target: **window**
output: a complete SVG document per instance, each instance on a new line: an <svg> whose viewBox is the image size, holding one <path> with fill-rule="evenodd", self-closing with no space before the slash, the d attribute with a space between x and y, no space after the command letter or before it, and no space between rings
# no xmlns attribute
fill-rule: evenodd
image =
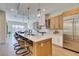
<svg viewBox="0 0 79 59"><path fill-rule="evenodd" d="M19 31L24 31L25 27L22 25L12 25L12 26L14 32Z"/></svg>

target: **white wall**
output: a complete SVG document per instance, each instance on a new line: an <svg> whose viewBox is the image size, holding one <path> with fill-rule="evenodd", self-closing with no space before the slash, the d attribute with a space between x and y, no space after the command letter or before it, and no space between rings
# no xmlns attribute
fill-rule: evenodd
<svg viewBox="0 0 79 59"><path fill-rule="evenodd" d="M0 11L0 43L4 43L6 39L6 21L5 12L4 11Z"/></svg>

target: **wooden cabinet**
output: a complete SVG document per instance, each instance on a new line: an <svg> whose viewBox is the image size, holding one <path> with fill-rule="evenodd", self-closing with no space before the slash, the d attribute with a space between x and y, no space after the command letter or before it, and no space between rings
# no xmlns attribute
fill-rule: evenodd
<svg viewBox="0 0 79 59"><path fill-rule="evenodd" d="M55 28L55 21L54 20L56 19L52 18L50 20L50 28L53 29Z"/></svg>
<svg viewBox="0 0 79 59"><path fill-rule="evenodd" d="M52 56L52 37L50 35L38 36L30 36L29 34L29 37L26 33L24 36L20 34L17 33L19 38L22 39L24 39L24 43L25 42L29 42L28 45L30 49L28 49L32 52L31 55L34 56ZM26 40L27 41L25 41L25 40ZM22 42L22 44L23 44L23 43ZM27 46L27 43L26 44Z"/></svg>
<svg viewBox="0 0 79 59"><path fill-rule="evenodd" d="M55 25L54 29L59 29L59 17L57 16L55 17L54 18L54 24L55 22L54 27ZM51 20L52 20L52 19L51 18ZM52 24L52 23L51 22L51 24Z"/></svg>
<svg viewBox="0 0 79 59"><path fill-rule="evenodd" d="M48 40L44 40L37 42L33 42L33 56L52 56L52 39L46 39Z"/></svg>
<svg viewBox="0 0 79 59"><path fill-rule="evenodd" d="M61 15L59 15L59 29L63 29L63 16Z"/></svg>
<svg viewBox="0 0 79 59"><path fill-rule="evenodd" d="M63 29L63 16L62 15L58 15L53 17L50 15L48 16L46 16L45 25L46 23L46 28L51 29Z"/></svg>
<svg viewBox="0 0 79 59"><path fill-rule="evenodd" d="M63 29L63 16L61 15L57 15L59 16L51 17L50 22L50 28L53 29Z"/></svg>
<svg viewBox="0 0 79 59"><path fill-rule="evenodd" d="M73 8L67 11L63 12L63 16L65 17L70 16L76 14L78 14L79 12L79 7L75 7L77 8Z"/></svg>

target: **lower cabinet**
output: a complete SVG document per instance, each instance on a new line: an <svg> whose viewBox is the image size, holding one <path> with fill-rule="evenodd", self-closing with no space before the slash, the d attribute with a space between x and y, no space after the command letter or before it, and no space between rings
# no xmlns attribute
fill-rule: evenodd
<svg viewBox="0 0 79 59"><path fill-rule="evenodd" d="M37 42L34 42L33 45L33 56L52 56L52 39L49 39L41 41Z"/></svg>

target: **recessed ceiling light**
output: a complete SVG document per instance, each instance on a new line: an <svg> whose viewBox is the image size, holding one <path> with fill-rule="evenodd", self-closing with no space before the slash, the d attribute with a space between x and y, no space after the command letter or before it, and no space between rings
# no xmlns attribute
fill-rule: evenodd
<svg viewBox="0 0 79 59"><path fill-rule="evenodd" d="M47 9L43 9L44 13L46 10Z"/></svg>
<svg viewBox="0 0 79 59"><path fill-rule="evenodd" d="M40 12L38 15L37 13L37 17L40 17L41 16Z"/></svg>
<svg viewBox="0 0 79 59"><path fill-rule="evenodd" d="M9 10L11 11L16 11L13 9L13 8Z"/></svg>

